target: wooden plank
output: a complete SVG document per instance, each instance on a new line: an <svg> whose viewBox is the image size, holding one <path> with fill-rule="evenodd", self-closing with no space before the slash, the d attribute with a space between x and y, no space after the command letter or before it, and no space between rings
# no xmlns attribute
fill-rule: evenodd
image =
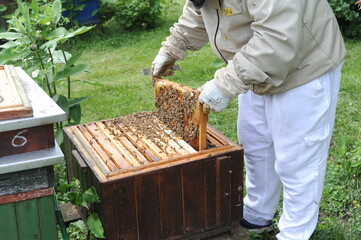
<svg viewBox="0 0 361 240"><path fill-rule="evenodd" d="M12 77L11 78L13 81L17 91L20 97L22 102L22 106L25 108L31 108L31 104L28 98L24 88L19 78L14 66L12 65L5 65L5 68L4 68L8 75Z"/></svg>
<svg viewBox="0 0 361 240"><path fill-rule="evenodd" d="M15 204L13 203L9 203L7 204L1 204L0 207L0 236L4 237L5 236L9 239L19 239L18 232L18 230L16 216Z"/></svg>
<svg viewBox="0 0 361 240"><path fill-rule="evenodd" d="M18 118L29 117L33 116L33 110L31 106L30 102L27 97L26 93L18 77L14 66L10 65L4 65L0 70L0 120L5 120Z"/></svg>
<svg viewBox="0 0 361 240"><path fill-rule="evenodd" d="M144 161L145 158L142 154L142 160L138 161L133 155L132 153L127 150L127 149L120 141L116 140L115 136L114 135L112 136L109 130L106 129L106 125L105 125L101 122L97 122L96 125L103 135L107 138L110 143L112 147L109 149L115 149L118 153L119 157L119 161L120 160L125 162L122 164L126 163L126 167L122 167L124 168L138 166ZM140 154L138 150L137 152Z"/></svg>
<svg viewBox="0 0 361 240"><path fill-rule="evenodd" d="M114 198L114 204L115 206L114 213L116 217L116 224L117 224L116 228L118 232L118 239L138 239L137 226L136 212L135 201L135 195L134 190L133 179L129 179L118 182L113 184Z"/></svg>
<svg viewBox="0 0 361 240"><path fill-rule="evenodd" d="M0 175L0 196L8 195L46 188L52 187L54 183L53 170L53 166L49 167L44 167L35 169L31 169L23 171L9 173Z"/></svg>
<svg viewBox="0 0 361 240"><path fill-rule="evenodd" d="M211 135L209 133L207 136L207 139L213 147L219 147L223 145L223 144L218 141L216 141L218 140Z"/></svg>
<svg viewBox="0 0 361 240"><path fill-rule="evenodd" d="M130 130L133 132L129 134L130 136L139 138L141 142L143 142L147 147L149 149L155 153L158 157L162 159L166 159L175 155L175 153L172 149L168 149L168 152L164 149L166 145L164 143L158 142L163 146L159 146L151 140L149 139L145 136L139 133L134 127L130 127Z"/></svg>
<svg viewBox="0 0 361 240"><path fill-rule="evenodd" d="M158 161L167 156L163 153L161 156L158 152L148 148L148 145L141 140L136 134L132 133L126 131L126 128L123 123L117 122L116 125L121 132L125 135L132 144L138 147L141 151L147 158L148 159L152 161Z"/></svg>
<svg viewBox="0 0 361 240"><path fill-rule="evenodd" d="M134 185L136 200L136 209L138 232L138 239L142 239L157 240L161 239L160 226L159 198L159 194L157 177L157 173L151 173L134 178Z"/></svg>
<svg viewBox="0 0 361 240"><path fill-rule="evenodd" d="M38 213L37 204L36 199L30 199L32 200L22 201L15 203L16 209L16 216L18 224L19 238L20 239L25 239L40 240L41 238L40 234Z"/></svg>
<svg viewBox="0 0 361 240"><path fill-rule="evenodd" d="M37 200L38 214L40 230L41 239L46 239L53 240L57 239L58 235L57 230L57 224L55 214L53 198L55 196L46 196L48 197L44 197L36 199Z"/></svg>
<svg viewBox="0 0 361 240"><path fill-rule="evenodd" d="M93 144L97 145L96 140L89 134L84 126L80 125L76 126L72 129L75 136L78 141L81 145L83 150L79 153L81 154L81 152L85 152L90 155L93 165L96 164L103 174L105 174L111 171L116 168L113 164L113 169L109 167L109 165L104 162L102 158L97 151L93 148Z"/></svg>
<svg viewBox="0 0 361 240"><path fill-rule="evenodd" d="M154 115L152 119L154 123L155 124L156 124L162 132L157 134L162 135L162 136L165 140L167 145L170 145L174 151L181 154L185 154L195 152L197 151L193 148L181 138L176 136L172 130L171 130L166 126L155 116Z"/></svg>
<svg viewBox="0 0 361 240"><path fill-rule="evenodd" d="M129 157L134 159L141 164L144 164L149 162L147 158L127 139L119 129L111 127L111 125L110 121L104 121L103 123L104 125L113 136L115 137L117 144L121 145L129 152L131 156L129 156Z"/></svg>
<svg viewBox="0 0 361 240"><path fill-rule="evenodd" d="M216 183L218 180L216 174L216 169L215 158L207 160L204 162L205 186L205 190L204 194L206 199L205 207L206 207L205 213L206 211L206 227L209 228L215 227L219 222L220 209L219 208L219 192L216 191ZM218 223L217 221L218 218Z"/></svg>
<svg viewBox="0 0 361 240"><path fill-rule="evenodd" d="M183 222L182 199L181 169L180 167L174 167L159 172L158 176L159 186L159 202L161 225L161 234L162 239L168 239L172 237L182 235L183 231Z"/></svg>
<svg viewBox="0 0 361 240"><path fill-rule="evenodd" d="M17 202L27 200L41 197L46 196L52 195L53 193L53 189L51 188L46 188L44 189L40 189L22 193L10 194L11 195L0 196L0 204L4 204L13 202Z"/></svg>
<svg viewBox="0 0 361 240"><path fill-rule="evenodd" d="M184 220L183 218L184 233L188 233L196 231L200 231L201 229L205 228L205 206L204 185L204 181L203 162L193 162L192 164L188 164L182 167L182 188L183 214Z"/></svg>
<svg viewBox="0 0 361 240"><path fill-rule="evenodd" d="M230 153L230 154L232 158L231 162L232 166L232 188L231 193L232 191L231 213L231 219L233 223L238 223L243 217L243 190L244 186L243 181L243 151L237 151Z"/></svg>
<svg viewBox="0 0 361 240"><path fill-rule="evenodd" d="M216 163L217 167L216 168L219 172L217 178L219 178L219 188L220 206L219 204L220 210L220 225L229 225L231 222L231 160L230 156L226 156L217 157L216 159Z"/></svg>
<svg viewBox="0 0 361 240"><path fill-rule="evenodd" d="M86 147L86 144L81 133L77 128L76 126L74 126L70 127L64 128L64 132L68 133L66 135L71 141L74 146L74 148L78 150L79 154L90 168L96 176L99 181L102 182L106 182L107 178L106 180L105 174L109 172L109 170L107 166L102 162L98 160L95 152L94 154L91 150L84 148L84 144ZM76 169L76 160L71 157L67 158L72 164L71 163L72 168ZM70 176L69 174L68 177Z"/></svg>
<svg viewBox="0 0 361 240"><path fill-rule="evenodd" d="M108 151L103 147L100 141L98 134L91 132L91 122L90 124L80 125L79 124L78 128L86 138L88 142L91 145L88 145L90 149L96 152L99 157L98 159L100 162L102 161L107 165L111 172L119 169L119 167L115 164L113 159L110 155Z"/></svg>
<svg viewBox="0 0 361 240"><path fill-rule="evenodd" d="M48 148L55 146L53 128L53 124L46 124L48 125L43 125L29 128L16 130L4 132L1 133L0 138L0 157L15 154L43 149Z"/></svg>
<svg viewBox="0 0 361 240"><path fill-rule="evenodd" d="M180 165L185 163L194 162L199 160L203 158L209 158L213 156L220 155L224 154L228 152L236 149L240 149L240 147L236 147L231 145L227 145L217 148L213 148L203 151L175 157L164 160L157 162L153 162L148 165L141 165L137 167L131 169L127 169L123 171L117 171L111 172L106 175L109 181L112 181L133 176L136 172L137 175L143 174L149 172L158 171L162 169L167 168L171 165L175 164Z"/></svg>
<svg viewBox="0 0 361 240"><path fill-rule="evenodd" d="M1 96L3 99L2 103L0 104L1 108L2 109L6 108L21 107L23 106L22 101L11 76L8 71L8 70L5 65L4 70L0 71L0 76L1 82L0 80L1 88Z"/></svg>
<svg viewBox="0 0 361 240"><path fill-rule="evenodd" d="M90 123L85 125L91 134L97 141L103 152L107 155L104 156L108 158L114 163L118 171L118 169L123 169L131 167L132 165L128 163L124 157L114 146L111 142L111 138L110 138L104 134L104 132L100 130L97 123Z"/></svg>
<svg viewBox="0 0 361 240"><path fill-rule="evenodd" d="M120 239L122 238L118 238L118 233L116 217L117 212L115 211L116 205L116 203L119 204L119 202L115 202L115 197L112 184L103 184L99 193L100 198L101 202L100 206L100 210L99 214L102 221L105 232L105 237L108 239Z"/></svg>

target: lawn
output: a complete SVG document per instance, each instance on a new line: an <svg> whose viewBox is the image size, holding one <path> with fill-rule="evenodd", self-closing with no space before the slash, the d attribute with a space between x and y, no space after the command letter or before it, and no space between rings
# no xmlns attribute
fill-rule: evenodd
<svg viewBox="0 0 361 240"><path fill-rule="evenodd" d="M101 83L102 87L82 83L74 86L72 93L74 97L90 96L91 98L82 103L82 123L118 117L141 111L149 111L154 109L153 92L151 77L140 75L140 69L149 67L159 48L160 44L169 33L169 28L179 15L181 10L180 6L176 6L165 15L163 25L152 30L136 32L114 32L109 29L95 29L85 36L73 43L71 47L73 51L84 51L81 61L91 64L90 73L80 75L75 78ZM311 239L356 240L361 239L361 145L361 129L360 125L361 107L360 93L361 85L361 42L354 40L346 40L347 54L343 71L342 85L340 91L334 134L332 139L323 199L318 227ZM198 52L190 52L186 60L178 62L182 70L168 79L193 87L199 87L206 81L211 79L217 68L216 58L208 45ZM222 113L210 115L210 123L236 142L236 126L237 104L234 99L228 108ZM275 239L273 235L255 235L250 239Z"/></svg>

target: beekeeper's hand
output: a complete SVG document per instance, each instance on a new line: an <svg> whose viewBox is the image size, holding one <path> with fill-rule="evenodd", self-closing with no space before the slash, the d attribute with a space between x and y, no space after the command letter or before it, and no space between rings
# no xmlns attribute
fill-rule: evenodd
<svg viewBox="0 0 361 240"><path fill-rule="evenodd" d="M159 53L155 58L152 63L152 73L153 77L157 77L158 78L164 76L169 76L173 75L173 66L175 62L175 60L169 56L163 53Z"/></svg>
<svg viewBox="0 0 361 240"><path fill-rule="evenodd" d="M216 84L214 79L210 81L208 81L201 87L197 89L200 91L199 102L203 103L203 109L204 113L209 113L209 111L218 112L220 112L227 107L232 98L225 94Z"/></svg>

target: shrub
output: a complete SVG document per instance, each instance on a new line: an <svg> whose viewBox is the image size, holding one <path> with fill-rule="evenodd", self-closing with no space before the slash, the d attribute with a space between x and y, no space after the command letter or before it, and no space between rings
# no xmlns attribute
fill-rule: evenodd
<svg viewBox="0 0 361 240"><path fill-rule="evenodd" d="M102 0L100 4L100 15L102 19L105 24L110 23L116 24L118 26L123 29L130 30L143 29L147 29L154 28L160 21L162 10L168 7L174 2L171 0L170 1L164 0L112 0L114 1L106 0Z"/></svg>
<svg viewBox="0 0 361 240"><path fill-rule="evenodd" d="M355 5L356 0L328 0L329 3L335 14L341 29L345 37L354 38L361 37L361 13L356 4Z"/></svg>

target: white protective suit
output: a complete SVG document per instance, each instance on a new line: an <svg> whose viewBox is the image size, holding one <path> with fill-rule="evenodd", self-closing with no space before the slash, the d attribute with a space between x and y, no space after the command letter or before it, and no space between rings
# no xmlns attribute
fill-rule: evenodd
<svg viewBox="0 0 361 240"><path fill-rule="evenodd" d="M245 150L247 179L246 180L247 194L244 200L244 218L252 223L261 225L274 216L279 200L281 188L283 185L283 211L279 224L278 240L304 240L309 239L316 226L324 178L328 150L334 121L337 98L341 76L342 61L345 55L345 46L336 20L326 0L267 0L208 0L201 9L194 9L189 0L184 7L183 14L170 30L171 34L163 43L159 53L175 60L180 60L186 57L188 50L200 50L208 41L217 56L228 65L216 71L214 78L217 86L228 96L233 98L238 96L239 104L238 127L238 137Z"/></svg>

